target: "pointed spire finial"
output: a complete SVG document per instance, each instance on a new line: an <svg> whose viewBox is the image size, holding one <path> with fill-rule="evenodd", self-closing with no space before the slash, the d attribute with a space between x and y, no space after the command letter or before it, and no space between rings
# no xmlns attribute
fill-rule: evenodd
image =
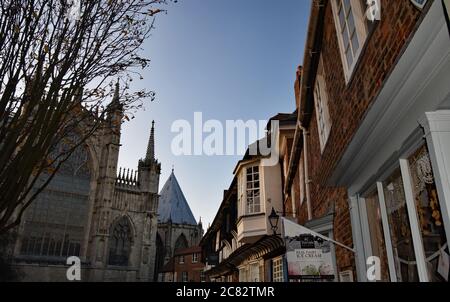
<svg viewBox="0 0 450 302"><path fill-rule="evenodd" d="M154 141L155 141L154 134L154 128L155 122L153 119L151 129L150 136L147 149L146 157L145 160L147 161L156 159L155 158Z"/></svg>
<svg viewBox="0 0 450 302"><path fill-rule="evenodd" d="M118 79L115 85L115 88L113 96L112 103L117 104L118 104L121 102L119 101L120 97L119 93L120 87L119 81Z"/></svg>
<svg viewBox="0 0 450 302"><path fill-rule="evenodd" d="M118 78L117 81L115 85L115 90L114 97L118 99L119 97L119 91L120 87L119 80Z"/></svg>
<svg viewBox="0 0 450 302"><path fill-rule="evenodd" d="M123 105L120 101L120 88L119 79L118 79L115 85L115 88L112 100L110 105L114 111L116 110L123 111Z"/></svg>
<svg viewBox="0 0 450 302"><path fill-rule="evenodd" d="M172 174L174 174L174 165L172 165Z"/></svg>

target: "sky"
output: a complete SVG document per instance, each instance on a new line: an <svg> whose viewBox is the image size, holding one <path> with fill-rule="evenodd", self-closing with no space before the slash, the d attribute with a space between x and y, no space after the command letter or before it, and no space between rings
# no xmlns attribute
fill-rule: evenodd
<svg viewBox="0 0 450 302"><path fill-rule="evenodd" d="M311 0L179 0L178 3L167 5L168 13L158 16L152 36L143 46L143 54L152 60L149 68L143 74L144 80L132 83L137 88L147 88L156 92L156 101L145 103L145 109L136 113L134 119L124 124L122 132L119 166L136 170L138 161L145 156L152 119L155 120L156 157L161 162L162 170L160 181L160 191L172 171L172 167L186 198L197 221L201 217L205 229L213 220L222 200L224 190L228 189L233 177L233 170L241 156L175 156L170 146L178 133L170 130L176 120L186 120L193 124L194 112L202 112L203 121L212 119L221 121L224 125L226 120L267 120L278 113L290 113L295 110L294 85L296 69L302 63Z"/></svg>

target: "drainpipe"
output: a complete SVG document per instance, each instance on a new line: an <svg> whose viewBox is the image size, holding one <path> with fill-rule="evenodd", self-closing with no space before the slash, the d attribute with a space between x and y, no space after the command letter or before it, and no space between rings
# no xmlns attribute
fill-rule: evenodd
<svg viewBox="0 0 450 302"><path fill-rule="evenodd" d="M304 174L306 193L307 203L308 221L310 221L313 219L311 203L310 191L310 187L311 181L309 177L308 155L308 142L307 138L309 133L306 128L305 129L301 123L302 122L298 122L298 126L302 131L303 135L304 157Z"/></svg>

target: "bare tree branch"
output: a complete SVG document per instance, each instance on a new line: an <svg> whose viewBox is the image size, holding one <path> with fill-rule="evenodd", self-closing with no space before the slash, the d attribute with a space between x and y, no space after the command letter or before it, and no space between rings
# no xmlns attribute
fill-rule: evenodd
<svg viewBox="0 0 450 302"><path fill-rule="evenodd" d="M164 7L170 0L0 0L0 193L0 234L18 225L25 210L48 184L61 166L80 145L105 126L111 126L106 122L114 109L110 101L114 91L114 81L121 79L121 108L130 115L143 106L142 99L154 99L154 93L146 90L129 91L129 83L137 76L142 77L138 70L148 67L149 60L140 55L142 43L150 36L156 16L165 11ZM78 134L67 150L57 153L57 147L74 132ZM83 125L83 130L78 129Z"/></svg>

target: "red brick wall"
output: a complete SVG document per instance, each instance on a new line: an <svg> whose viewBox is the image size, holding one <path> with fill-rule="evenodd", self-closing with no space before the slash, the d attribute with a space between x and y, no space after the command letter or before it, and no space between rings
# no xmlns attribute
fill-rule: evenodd
<svg viewBox="0 0 450 302"><path fill-rule="evenodd" d="M201 281L200 276L201 272L204 268L204 264L200 262L195 263L192 263L192 254L187 254L185 255L184 256L184 264L180 264L179 257L180 256L176 256L175 259L174 269L177 274L177 282L181 282L182 280L182 272L187 272L188 274L188 282L199 282ZM199 251L199 257L198 255L199 262L200 260L201 256Z"/></svg>
<svg viewBox="0 0 450 302"><path fill-rule="evenodd" d="M331 5L330 2L326 9L322 53L329 100L329 109L333 124L331 132L323 157L319 156L320 152L314 154L319 158L314 159L315 174L318 181L323 182L328 178L348 145L364 117L367 110L379 92L383 83L395 65L403 48L410 37L421 14L409 0L381 0L382 6L382 13L381 20L375 27L372 35L368 37L365 49L361 55L358 65L350 82L346 85ZM311 126L316 128L316 121L311 121ZM316 133L311 131L312 140Z"/></svg>
<svg viewBox="0 0 450 302"><path fill-rule="evenodd" d="M351 226L347 192L345 188L333 188L326 185L327 181L357 130L366 113L401 54L402 50L412 34L421 16L421 12L415 8L409 0L382 0L382 13L381 20L375 27L372 34L368 38L365 48L359 59L359 62L349 83L345 82L344 71L340 54L331 4L326 7L322 54L328 94L330 115L333 123L330 136L323 154L321 154L316 116L314 111L309 128L310 135L308 141L309 155L309 171L312 182L310 188L313 213L313 219L319 218L329 213L330 209L334 208L335 215L334 222L334 239L348 246L353 246ZM339 271L355 268L353 253L336 246L336 256ZM307 220L307 206L304 202L300 209L298 219L300 224L304 224Z"/></svg>

